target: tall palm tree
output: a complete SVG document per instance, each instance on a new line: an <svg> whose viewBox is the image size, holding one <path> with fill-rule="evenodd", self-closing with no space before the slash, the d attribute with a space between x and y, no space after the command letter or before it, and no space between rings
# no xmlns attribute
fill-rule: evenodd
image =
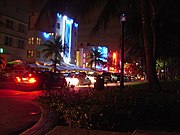
<svg viewBox="0 0 180 135"><path fill-rule="evenodd" d="M156 58L157 60L156 54L157 49L156 38L157 38L156 31L156 20L157 14L158 4L164 0L157 0L159 1L151 0L142 0L138 1L130 0L123 1L125 0L108 0L104 1L100 0L92 0L87 2L87 6L83 6L87 8L87 9L83 8L83 14L87 15L93 12L93 9L97 10L100 5L102 8L101 13L93 30L97 30L102 27L106 28L109 20L114 16L119 17L120 17L121 14L125 12L127 15L129 19L127 22L127 31L129 25L133 25L134 24L130 24L131 20L136 19L136 22L139 22L138 27L142 25L142 29L143 41L145 51L146 61L146 67L147 75L148 79L149 89L154 90L161 90L161 89L156 73ZM137 13L137 14L134 19L133 13L133 12ZM91 4L92 5L94 6L92 8ZM142 19L141 20L141 21L138 20ZM103 2L104 4L101 3ZM97 4L100 3L102 4Z"/></svg>
<svg viewBox="0 0 180 135"><path fill-rule="evenodd" d="M94 69L96 70L97 65L99 65L103 66L105 63L105 61L102 61L106 59L102 56L105 55L103 53L99 51L98 47L93 47L91 51L89 56L91 57L89 57L90 61L88 63L88 67L89 65L92 69L93 63L94 65Z"/></svg>
<svg viewBox="0 0 180 135"><path fill-rule="evenodd" d="M76 15L82 19L82 17L84 22L88 22L87 19L95 10L95 13L100 12L100 14L98 17L96 24L93 29L93 31L96 31L102 28L106 29L107 26L112 17L117 17L119 18L122 13L124 13L128 16L126 24L126 34L130 35L130 34L128 30L129 28L133 34L134 32L133 36L137 35L142 34L145 53L146 59L146 69L149 87L149 89L160 90L161 88L158 81L155 68L156 64L157 54L157 16L159 12L159 10L164 3L171 3L171 1L165 0L82 0L77 0L76 2L81 4L75 6L76 12L72 12L78 14ZM45 5L54 6L50 8L43 8L46 14L51 13L51 9L53 9L53 11L59 11L60 9L57 4L53 4L53 2L63 2L60 4L64 4L63 8L64 7L66 7L65 11L69 11L66 9L72 9L68 7L68 3L72 6L74 4L70 4L73 0L67 0L65 4L64 1L56 0L52 1L48 0L47 1ZM52 4L47 4L50 3Z"/></svg>
<svg viewBox="0 0 180 135"><path fill-rule="evenodd" d="M42 53L44 53L44 56L42 56L46 59L48 59L52 60L54 67L54 71L56 71L56 68L57 64L61 64L62 61L63 63L63 58L61 54L65 54L65 50L67 49L65 44L62 43L62 40L60 36L57 36L56 38L55 36L53 40L49 40L45 41L42 45L46 46L44 47L46 48L42 49Z"/></svg>
<svg viewBox="0 0 180 135"><path fill-rule="evenodd" d="M57 17L57 13L61 13L62 15L66 15L70 17L74 20L76 20L77 16L76 12L73 12L79 10L79 8L81 4L79 3L78 2L82 1L80 0L49 0L44 0L42 6L43 4L42 8L39 8L39 15L35 24L35 28L39 30L40 29L44 31L48 31L50 27L53 27Z"/></svg>

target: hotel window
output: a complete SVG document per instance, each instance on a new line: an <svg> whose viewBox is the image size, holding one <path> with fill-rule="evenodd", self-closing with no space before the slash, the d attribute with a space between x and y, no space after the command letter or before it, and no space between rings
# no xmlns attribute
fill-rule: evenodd
<svg viewBox="0 0 180 135"><path fill-rule="evenodd" d="M8 46L12 46L13 39L10 37L5 37L4 42L4 44Z"/></svg>
<svg viewBox="0 0 180 135"><path fill-rule="evenodd" d="M34 51L32 50L27 50L27 57L30 58L34 57Z"/></svg>
<svg viewBox="0 0 180 135"><path fill-rule="evenodd" d="M54 36L54 33L49 33L50 36Z"/></svg>
<svg viewBox="0 0 180 135"><path fill-rule="evenodd" d="M60 29L60 23L57 23L57 28Z"/></svg>
<svg viewBox="0 0 180 135"><path fill-rule="evenodd" d="M34 44L34 38L32 37L28 39L28 44Z"/></svg>
<svg viewBox="0 0 180 135"><path fill-rule="evenodd" d="M24 49L25 43L23 40L18 40L18 48L23 49Z"/></svg>
<svg viewBox="0 0 180 135"><path fill-rule="evenodd" d="M40 45L41 43L41 38L37 38L36 40L36 44Z"/></svg>
<svg viewBox="0 0 180 135"><path fill-rule="evenodd" d="M6 28L13 29L14 25L14 22L12 20L6 19Z"/></svg>
<svg viewBox="0 0 180 135"><path fill-rule="evenodd" d="M36 51L36 58L40 58L40 51Z"/></svg>
<svg viewBox="0 0 180 135"><path fill-rule="evenodd" d="M19 26L18 31L24 33L25 33L25 25L24 24L20 24L19 22Z"/></svg>

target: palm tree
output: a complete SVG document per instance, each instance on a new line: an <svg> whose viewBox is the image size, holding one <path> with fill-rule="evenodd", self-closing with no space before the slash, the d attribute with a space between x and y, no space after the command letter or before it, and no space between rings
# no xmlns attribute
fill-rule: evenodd
<svg viewBox="0 0 180 135"><path fill-rule="evenodd" d="M130 32L135 34L133 36L142 34L143 35L142 42L144 45L145 54L146 62L146 70L148 79L149 89L154 90L161 90L155 69L157 56L157 19L159 11L164 4L172 3L171 1L165 0L82 0L77 0L76 2L81 4L74 6L76 8L71 8L74 9L77 11L72 13L77 13L76 17L77 15L81 20L83 17L83 22L88 22L87 19L93 12L98 13L100 12L100 16L99 14L96 24L93 29L92 32L97 31L101 28L107 29L106 28L107 26L112 17L117 17L119 18L122 13L124 13L128 16L126 24L126 35L130 35ZM62 8L58 8L59 4L52 4L55 2L60 2L60 0L56 0L52 1L48 0L47 1L42 11L45 11L46 15L48 14L62 10ZM61 5L65 5L61 7L65 7L65 11L72 9L68 7L68 3L72 6L74 4L70 4L74 0L68 0L65 2L66 1L61 1ZM49 5L49 8L47 8L47 5ZM50 10L53 9L53 12ZM176 0L176 4L178 1ZM64 9L63 12L64 14Z"/></svg>
<svg viewBox="0 0 180 135"><path fill-rule="evenodd" d="M62 61L63 63L63 58L61 54L65 54L66 46L65 44L62 44L62 40L60 36L56 36L58 37L54 37L53 42L52 40L48 40L43 43L42 45L46 46L45 47L42 51L44 54L44 56L42 56L46 59L48 59L52 60L54 67L54 71L56 71L56 68L57 64L61 64Z"/></svg>
<svg viewBox="0 0 180 135"><path fill-rule="evenodd" d="M142 23L142 31L144 47L145 51L146 61L146 68L148 80L148 85L150 90L161 90L161 88L157 77L156 70L156 63L157 55L156 57L157 46L156 42L157 37L156 32L156 23L157 11L159 2L164 1L162 0L157 1L151 0L142 0L138 1L130 0L124 1L118 0L108 0L104 1L100 0L93 0L86 2L87 6L84 6L83 10L83 14L88 15L93 12L93 9L97 10L100 6L103 8L101 13L93 30L96 31L100 29L102 27L106 28L109 21L113 16L120 17L121 14L125 12L128 15L129 19L134 19L139 20L141 16L141 20L138 25L139 27ZM133 12L138 13L136 17L129 15L134 13ZM127 24L128 28L129 24ZM130 20L128 21L131 22ZM152 39L149 38L151 37Z"/></svg>
<svg viewBox="0 0 180 135"><path fill-rule="evenodd" d="M57 13L61 13L62 15L73 16L72 19L75 20L76 20L77 16L76 12L73 12L79 10L79 6L82 4L78 3L78 2L82 1L80 0L51 0L47 0L43 2L43 7L40 9L39 14L39 15L35 24L35 28L40 29L44 31L48 31L49 29L49 27L53 27L55 22L56 22ZM69 14L70 13L72 14Z"/></svg>
<svg viewBox="0 0 180 135"><path fill-rule="evenodd" d="M104 60L106 59L102 56L105 55L103 53L99 51L98 47L93 47L90 53L89 57L90 61L88 63L88 67L89 65L92 69L93 63L94 65L94 69L96 70L97 65L99 65L103 66L105 63L106 62L102 60L104 59Z"/></svg>

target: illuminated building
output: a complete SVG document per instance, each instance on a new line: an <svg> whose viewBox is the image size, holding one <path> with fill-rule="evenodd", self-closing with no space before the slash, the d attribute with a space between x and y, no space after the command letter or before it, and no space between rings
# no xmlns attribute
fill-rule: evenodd
<svg viewBox="0 0 180 135"><path fill-rule="evenodd" d="M76 54L75 54L76 52L75 51L77 47L76 44L77 44L77 40L78 24L76 23L74 23L73 19L70 18L65 15L63 17L62 15L58 13L57 15L57 19L56 26L57 24L56 31L56 35L58 35L62 37L62 43L68 45L66 46L70 49L66 50L65 54L62 54L64 59L64 62L67 63L71 63L75 64L75 58Z"/></svg>
<svg viewBox="0 0 180 135"><path fill-rule="evenodd" d="M92 60L90 57L91 53L93 48L97 47L99 52L101 52L103 58L100 60L104 60L102 61L107 62L108 52L108 48L106 46L98 45L94 46L96 45L91 45L88 43L80 43L82 44L78 45L78 51L75 53L77 53L76 58L76 63L79 63L78 67L79 66L84 68L88 67L88 63ZM106 70L107 72L107 67L105 67L102 65L96 65L96 69L101 70ZM92 68L95 68L93 63Z"/></svg>
<svg viewBox="0 0 180 135"><path fill-rule="evenodd" d="M56 36L60 36L62 39L62 44L66 45L67 49L68 48L65 52L65 54L61 54L65 63L68 63L75 64L76 62L77 39L78 33L78 24L73 20L65 15L61 15L60 13L57 13L57 18L54 26L47 27L49 28L46 32L42 31L38 31L34 29L35 27L35 23L37 18L37 14L33 14L30 18L30 29L28 35L28 47L27 52L28 52L27 56L27 60L28 62L43 61L43 55L40 51L42 48L41 44L47 40L51 40L52 37Z"/></svg>
<svg viewBox="0 0 180 135"><path fill-rule="evenodd" d="M5 62L6 61L20 60L25 61L26 55L27 34L28 28L28 18L29 20L28 13L27 13L19 8L14 6L11 1L0 1L0 53L3 58L5 58Z"/></svg>
<svg viewBox="0 0 180 135"><path fill-rule="evenodd" d="M119 61L118 57L119 59L119 54L116 52L110 52L108 58L109 56L108 63L108 71L111 72L115 72L113 73L118 72L119 72Z"/></svg>

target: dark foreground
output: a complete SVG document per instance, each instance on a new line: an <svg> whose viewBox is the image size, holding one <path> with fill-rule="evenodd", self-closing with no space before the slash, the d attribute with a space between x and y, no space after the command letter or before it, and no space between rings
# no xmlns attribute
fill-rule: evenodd
<svg viewBox="0 0 180 135"><path fill-rule="evenodd" d="M59 113L59 125L63 125L68 126L99 130L105 130L119 132L132 132L137 129L144 130L170 131L180 131L180 97L179 92L180 84L178 80L174 82L163 82L162 84L163 92L158 92L146 91L146 83L127 86L122 92L116 87L110 87L103 90L95 90L97 91L90 90L77 92L69 91L51 91L45 92L43 96L39 97L38 101L51 107Z"/></svg>

